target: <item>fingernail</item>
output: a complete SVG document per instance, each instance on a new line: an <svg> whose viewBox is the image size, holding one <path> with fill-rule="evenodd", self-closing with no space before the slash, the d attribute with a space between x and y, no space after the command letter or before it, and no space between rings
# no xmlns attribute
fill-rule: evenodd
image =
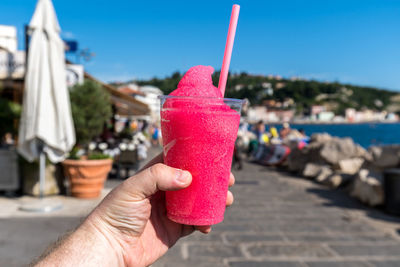
<svg viewBox="0 0 400 267"><path fill-rule="evenodd" d="M179 170L181 169L176 169L176 181L181 184L187 184L189 176L189 173L187 171Z"/></svg>

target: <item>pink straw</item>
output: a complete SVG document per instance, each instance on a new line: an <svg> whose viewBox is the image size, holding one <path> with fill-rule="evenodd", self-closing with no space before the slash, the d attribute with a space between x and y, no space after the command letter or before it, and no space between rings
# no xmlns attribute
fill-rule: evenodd
<svg viewBox="0 0 400 267"><path fill-rule="evenodd" d="M223 97L225 91L227 80L228 75L232 52L235 35L237 24L240 9L240 5L234 4L236 5L233 5L230 22L227 39L225 49L222 67L220 75L219 83L218 87L220 90Z"/></svg>

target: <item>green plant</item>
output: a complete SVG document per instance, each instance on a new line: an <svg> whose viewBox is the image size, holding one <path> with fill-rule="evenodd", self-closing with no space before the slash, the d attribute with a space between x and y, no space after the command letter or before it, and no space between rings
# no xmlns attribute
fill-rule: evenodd
<svg viewBox="0 0 400 267"><path fill-rule="evenodd" d="M108 155L106 155L100 152L94 152L90 154L89 153L88 158L90 160L94 160L105 159L109 159L112 158Z"/></svg>
<svg viewBox="0 0 400 267"><path fill-rule="evenodd" d="M87 148L89 142L102 133L104 124L109 120L112 115L111 102L109 94L106 90L101 87L101 85L93 81L87 80L81 85L77 85L72 88L70 92L71 108L76 134L77 146Z"/></svg>
<svg viewBox="0 0 400 267"><path fill-rule="evenodd" d="M0 139L8 132L14 134L17 132L17 128L15 124L15 120L19 119L21 112L21 105L20 105L9 100L8 99L0 98Z"/></svg>

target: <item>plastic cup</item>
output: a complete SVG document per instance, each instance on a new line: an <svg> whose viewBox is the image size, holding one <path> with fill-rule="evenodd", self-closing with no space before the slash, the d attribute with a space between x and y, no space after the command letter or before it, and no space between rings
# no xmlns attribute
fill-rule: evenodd
<svg viewBox="0 0 400 267"><path fill-rule="evenodd" d="M166 205L168 218L176 222L189 225L211 225L221 222L224 216L228 186L234 147L240 120L240 113L243 101L238 99L218 98L170 96L161 96L161 124L163 143L164 163L169 166L189 171L192 175L192 184L183 190L166 192Z"/></svg>

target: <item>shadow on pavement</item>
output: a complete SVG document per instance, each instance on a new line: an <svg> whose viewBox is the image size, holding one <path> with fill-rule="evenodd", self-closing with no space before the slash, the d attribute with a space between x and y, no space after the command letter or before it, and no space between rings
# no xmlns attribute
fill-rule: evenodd
<svg viewBox="0 0 400 267"><path fill-rule="evenodd" d="M311 188L307 188L305 191L316 195L322 199L327 200L321 205L328 207L337 207L346 209L351 210L360 210L364 212L368 217L378 220L393 223L400 224L400 216L395 216L384 212L382 205L374 208L367 206L356 199L348 195L345 188L335 189L331 189L319 184L315 183L308 179L289 172L287 170L276 167L268 167L264 166L259 169L260 172L275 172L282 173L285 178L294 179L298 180L299 179L312 182L313 186ZM400 236L400 228L396 231Z"/></svg>
<svg viewBox="0 0 400 267"><path fill-rule="evenodd" d="M379 220L394 223L400 224L400 217L388 214L383 211L383 207L372 208L365 205L353 198L348 195L341 189L336 190L332 189L316 188L310 188L306 191L316 195L328 201L322 204L325 206L332 206L355 210L360 210L364 211L367 216Z"/></svg>

